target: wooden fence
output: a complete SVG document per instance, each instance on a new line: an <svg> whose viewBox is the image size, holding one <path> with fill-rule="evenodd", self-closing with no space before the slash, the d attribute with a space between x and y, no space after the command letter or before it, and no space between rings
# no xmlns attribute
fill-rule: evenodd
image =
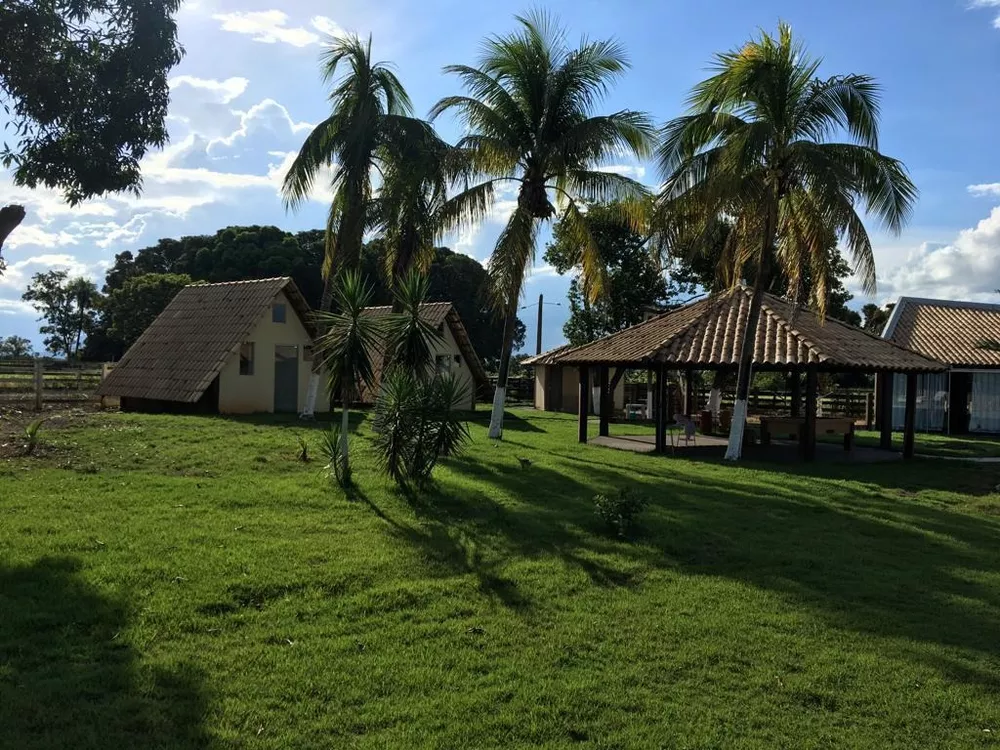
<svg viewBox="0 0 1000 750"><path fill-rule="evenodd" d="M866 419L870 417L871 402L873 395L872 390L860 389L843 389L820 395L817 400L821 415L852 417L856 419ZM748 399L748 410L751 415L786 415L790 413L792 400L790 392L752 389ZM648 386L644 383L625 383L625 403L646 403ZM710 388L697 388L696 393L696 412L706 407L709 400ZM731 388L722 392L722 407L732 409L735 393ZM804 407L804 396L801 402Z"/></svg>
<svg viewBox="0 0 1000 750"><path fill-rule="evenodd" d="M95 392L109 366L91 363L70 364L63 361L40 359L0 359L0 405L17 406L41 410L44 404L74 405L93 401Z"/></svg>

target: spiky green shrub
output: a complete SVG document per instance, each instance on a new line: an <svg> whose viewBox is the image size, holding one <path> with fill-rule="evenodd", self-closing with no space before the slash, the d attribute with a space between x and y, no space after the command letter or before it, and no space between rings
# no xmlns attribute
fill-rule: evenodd
<svg viewBox="0 0 1000 750"><path fill-rule="evenodd" d="M384 380L375 404L373 424L374 443L378 451L380 467L401 486L426 484L440 458L456 454L469 439L469 432L460 408L468 396L467 388L450 375L423 379L410 370L395 367Z"/></svg>

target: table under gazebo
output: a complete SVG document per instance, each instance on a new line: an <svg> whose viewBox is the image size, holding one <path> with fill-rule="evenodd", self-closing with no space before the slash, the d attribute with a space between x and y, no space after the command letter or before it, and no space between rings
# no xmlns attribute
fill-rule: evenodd
<svg viewBox="0 0 1000 750"><path fill-rule="evenodd" d="M691 415L694 409L692 380L694 371L737 371L746 317L750 306L750 289L738 287L661 314L635 326L582 346L564 348L550 358L555 364L579 368L579 442L587 443L591 393L591 369L596 370L599 399L599 435L609 436L614 385L629 368L653 372L653 419L655 426L655 451L664 453L667 448L668 409L667 376L670 371L682 372L686 380L684 413ZM907 374L903 455L906 459L914 455L917 374L943 372L947 366L835 319L822 320L811 310L765 294L754 343L754 372L775 371L791 375L792 411L781 427L799 423L803 459L813 460L816 450L818 376L822 373L875 373L881 387L877 400L880 447L889 450L892 446L892 399L885 392L895 373ZM800 402L804 401L801 415L796 413Z"/></svg>

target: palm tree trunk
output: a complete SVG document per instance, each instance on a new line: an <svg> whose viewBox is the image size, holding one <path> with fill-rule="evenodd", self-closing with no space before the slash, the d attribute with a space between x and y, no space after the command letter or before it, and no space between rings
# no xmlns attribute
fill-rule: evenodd
<svg viewBox="0 0 1000 750"><path fill-rule="evenodd" d="M502 431L506 389L513 343L514 330L516 323L516 312L510 311L505 315L503 345L497 383L495 391L488 435L490 439L502 439Z"/></svg>
<svg viewBox="0 0 1000 750"><path fill-rule="evenodd" d="M321 378L321 357L317 356L318 352L314 352L312 366L307 391L305 404L300 417L310 419L314 417L316 404ZM334 280L331 272L324 281L323 291L321 297L320 312L329 312L331 307ZM319 336L323 331L317 331Z"/></svg>
<svg viewBox="0 0 1000 750"><path fill-rule="evenodd" d="M350 383L346 378L342 388L342 406L340 447L345 475L348 467L348 436L349 420L350 398L351 394L350 389Z"/></svg>
<svg viewBox="0 0 1000 750"><path fill-rule="evenodd" d="M742 339L737 386L727 449L725 456L725 460L738 461L741 457L747 412L749 388L752 377L752 367L756 333L759 322L763 294L768 282L768 256L775 240L776 211L773 206L768 212L762 237L763 241L758 259L756 276Z"/></svg>

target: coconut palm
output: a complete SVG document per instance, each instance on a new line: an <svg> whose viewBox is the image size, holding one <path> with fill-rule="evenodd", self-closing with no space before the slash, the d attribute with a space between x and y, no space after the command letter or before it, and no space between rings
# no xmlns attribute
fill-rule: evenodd
<svg viewBox="0 0 1000 750"><path fill-rule="evenodd" d="M332 114L309 133L284 179L282 190L286 206L294 209L306 200L320 172L328 168L331 173L330 188L333 194L326 229L326 247L323 271L325 282L320 307L322 313L330 310L333 280L339 271L357 269L365 231L372 222L373 174L384 173L393 169L392 161L409 140L422 141L430 136L430 124L412 117L412 105L401 83L387 63L371 61L371 37L365 42L352 34L333 41L322 57L323 78L334 86L330 94ZM319 380L318 362L312 373L304 414L311 415L314 410Z"/></svg>
<svg viewBox="0 0 1000 750"><path fill-rule="evenodd" d="M598 170L602 164L629 154L642 158L651 152L655 130L646 114L625 110L606 115L592 114L613 83L629 68L623 47L615 41L584 41L576 48L567 47L563 31L544 13L517 18L519 28L511 34L485 39L478 67L451 65L444 70L459 77L468 94L442 98L431 110L431 120L445 112L456 113L469 132L456 145L467 161L460 192L445 205L442 218L447 226L468 225L482 220L491 210L497 191L506 187L517 193L516 203L492 253L488 266L494 306L503 315L505 335L489 433L491 438L500 438L505 394L517 308L527 272L533 260L539 225L561 213L560 220L573 229L580 248L583 284L590 295L600 294L602 277L598 250L583 218L579 201L623 201L623 205L634 206L647 192L640 183L616 173Z"/></svg>
<svg viewBox="0 0 1000 750"><path fill-rule="evenodd" d="M878 151L879 87L872 78L860 74L821 79L816 76L821 61L809 57L793 39L789 26L781 24L776 38L763 33L743 46L715 57L714 75L696 86L689 97L690 112L665 125L657 158L666 183L660 198L662 215L694 216L705 227L713 217L725 216L732 220L727 262L736 270L729 278L753 278L753 292L742 343L736 399L727 458L739 459L751 373L754 334L758 324L762 294L776 269L788 279L791 297L797 297L804 269L809 268L817 307L823 311L831 235L841 239L851 256L855 273L868 293L874 292L876 279L871 241L858 212L859 206L894 234L900 232L911 212L917 191L902 164Z"/></svg>
<svg viewBox="0 0 1000 750"><path fill-rule="evenodd" d="M358 271L345 271L340 274L332 289L338 311L334 313L321 311L316 313L317 321L323 325L325 331L317 340L318 360L328 373L331 392L339 387L342 401L342 418L339 436L340 462L332 461L339 469L344 483L349 484L348 440L349 410L355 387L361 384L374 385L374 373L372 353L384 337L382 321L378 317L364 314L372 298L372 289L362 279Z"/></svg>

